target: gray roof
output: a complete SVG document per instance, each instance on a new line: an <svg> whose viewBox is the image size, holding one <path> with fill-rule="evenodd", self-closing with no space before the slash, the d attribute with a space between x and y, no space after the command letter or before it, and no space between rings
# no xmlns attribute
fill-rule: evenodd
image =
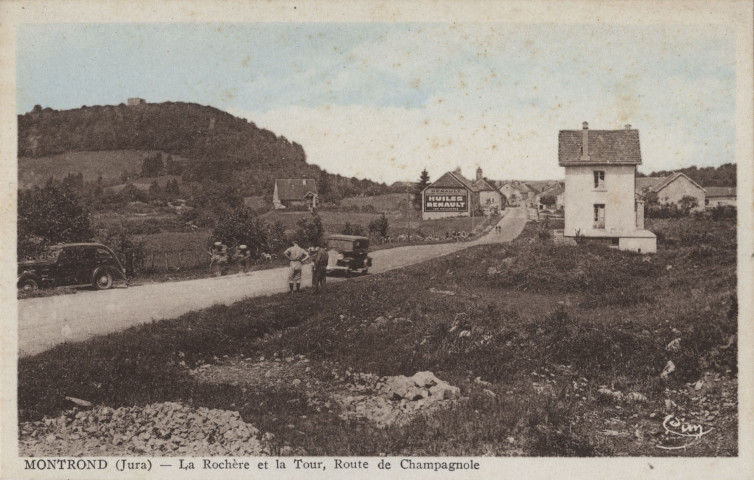
<svg viewBox="0 0 754 480"><path fill-rule="evenodd" d="M736 197L736 187L705 187L707 197Z"/></svg>
<svg viewBox="0 0 754 480"><path fill-rule="evenodd" d="M314 179L302 179L274 179L278 189L278 198L281 200L302 200L310 193L316 195L318 194L316 182Z"/></svg>
<svg viewBox="0 0 754 480"><path fill-rule="evenodd" d="M610 164L623 165L641 165L641 155L638 130L633 129L613 130L595 130L583 129L581 130L561 130L559 134L558 153L559 166L565 166ZM585 132L588 136L588 160L583 158L582 149Z"/></svg>
<svg viewBox="0 0 754 480"><path fill-rule="evenodd" d="M657 186L664 182L667 177L636 177L636 193L642 193L654 190Z"/></svg>

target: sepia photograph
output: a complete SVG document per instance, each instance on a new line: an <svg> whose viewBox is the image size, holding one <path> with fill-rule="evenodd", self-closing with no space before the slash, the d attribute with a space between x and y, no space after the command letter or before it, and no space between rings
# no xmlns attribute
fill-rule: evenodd
<svg viewBox="0 0 754 480"><path fill-rule="evenodd" d="M739 326L751 313L751 98L752 4L745 2L405 2L401 4L308 2L135 3L121 11L113 4L0 2L12 21L3 27L3 60L13 71L3 75L3 169L9 175L3 224L3 464L0 473L42 478L214 475L267 470L269 475L360 474L495 476L486 459L528 458L544 469L554 457L637 459L635 471L670 478L679 471L660 470L669 457L738 462L753 441L738 379L751 376L751 333Z"/></svg>

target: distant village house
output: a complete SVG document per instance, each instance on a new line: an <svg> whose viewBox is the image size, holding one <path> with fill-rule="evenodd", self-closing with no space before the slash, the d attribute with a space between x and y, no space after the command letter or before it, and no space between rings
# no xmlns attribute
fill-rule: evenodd
<svg viewBox="0 0 754 480"><path fill-rule="evenodd" d="M661 205L673 205L680 206L685 202L690 202L690 211L699 211L704 210L705 206L706 190L686 175L682 173L675 173L665 177L640 177L636 179L636 193L646 201L653 197Z"/></svg>
<svg viewBox="0 0 754 480"><path fill-rule="evenodd" d="M301 207L305 207L310 209L318 207L319 202L316 181L313 179L275 179L273 195L273 208L278 209Z"/></svg>
<svg viewBox="0 0 754 480"><path fill-rule="evenodd" d="M639 132L628 125L622 130L589 130L588 123L584 122L581 130L563 130L559 132L558 155L559 166L565 167L565 221L564 236L608 240L620 249L648 253L656 252L656 235L644 229L644 201L635 199L636 167L641 164Z"/></svg>
<svg viewBox="0 0 754 480"><path fill-rule="evenodd" d="M454 171L445 173L421 192L422 200L422 219L431 219L465 216L471 216L473 212L481 210L484 215L498 214L502 207L502 197L498 191L483 178L482 169L478 168L476 172L476 180L472 182L461 174L460 167Z"/></svg>
<svg viewBox="0 0 754 480"><path fill-rule="evenodd" d="M737 203L736 191L736 187L706 187L705 207L710 208L725 206L729 206L736 207Z"/></svg>
<svg viewBox="0 0 754 480"><path fill-rule="evenodd" d="M539 210L544 210L550 208L561 210L564 208L564 196L565 186L564 182L556 182L544 187L543 190L536 194L534 198L536 207ZM542 201L547 197L551 197L555 200L553 204L547 204Z"/></svg>
<svg viewBox="0 0 754 480"><path fill-rule="evenodd" d="M134 98L128 98L127 101L127 105L130 106L136 106L146 104L146 102L144 99L136 97L132 97Z"/></svg>

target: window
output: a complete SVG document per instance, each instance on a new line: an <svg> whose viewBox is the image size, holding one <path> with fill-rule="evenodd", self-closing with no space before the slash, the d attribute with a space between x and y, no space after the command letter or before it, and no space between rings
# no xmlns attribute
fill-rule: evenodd
<svg viewBox="0 0 754 480"><path fill-rule="evenodd" d="M594 188L597 189L604 189L605 187L605 172L603 171L595 171L593 172L594 176Z"/></svg>
<svg viewBox="0 0 754 480"><path fill-rule="evenodd" d="M594 218L593 229L605 229L605 204L594 204Z"/></svg>

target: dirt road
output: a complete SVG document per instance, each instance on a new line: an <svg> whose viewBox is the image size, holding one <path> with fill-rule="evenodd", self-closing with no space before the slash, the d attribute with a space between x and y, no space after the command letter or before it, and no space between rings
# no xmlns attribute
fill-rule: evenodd
<svg viewBox="0 0 754 480"><path fill-rule="evenodd" d="M179 316L190 311L208 307L215 304L232 304L245 298L283 292L287 290L286 267L222 277L152 284L128 288L117 288L106 291L81 291L73 295L64 295L20 300L18 306L19 317L18 330L19 352L21 356L36 354L63 342L81 341L93 336L118 331L135 325ZM509 209L499 223L502 232L496 233L494 229L487 235L473 242L409 246L376 251L372 253L374 264L370 272L377 273L417 263L476 245L510 241L519 235L528 219L525 209ZM311 277L310 266L305 266L302 286L309 286Z"/></svg>

